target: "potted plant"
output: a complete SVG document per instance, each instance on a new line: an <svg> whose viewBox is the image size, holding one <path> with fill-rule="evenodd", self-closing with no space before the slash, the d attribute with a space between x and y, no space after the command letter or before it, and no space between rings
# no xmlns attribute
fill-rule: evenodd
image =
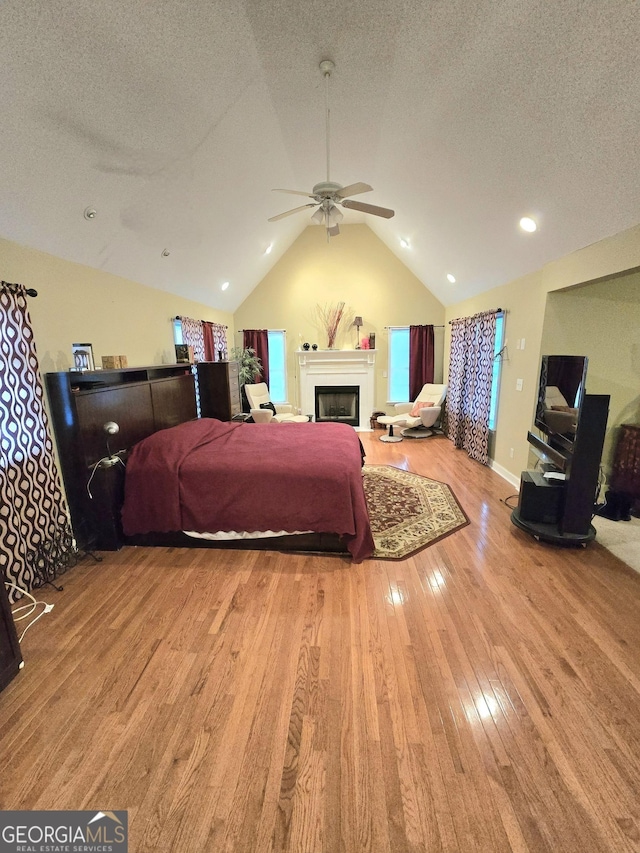
<svg viewBox="0 0 640 853"><path fill-rule="evenodd" d="M262 366L261 360L256 354L255 348L247 347L234 347L231 351L231 359L239 362L239 381L241 385L255 383L261 374Z"/></svg>

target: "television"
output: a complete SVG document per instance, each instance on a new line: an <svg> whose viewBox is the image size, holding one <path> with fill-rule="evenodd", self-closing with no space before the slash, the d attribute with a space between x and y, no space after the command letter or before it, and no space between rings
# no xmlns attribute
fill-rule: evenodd
<svg viewBox="0 0 640 853"><path fill-rule="evenodd" d="M587 356L559 355L547 355L542 357L534 422L534 426L542 433L541 437L530 433L529 441L543 457L545 456L555 465L564 471L575 445L581 409L584 402L588 361Z"/></svg>

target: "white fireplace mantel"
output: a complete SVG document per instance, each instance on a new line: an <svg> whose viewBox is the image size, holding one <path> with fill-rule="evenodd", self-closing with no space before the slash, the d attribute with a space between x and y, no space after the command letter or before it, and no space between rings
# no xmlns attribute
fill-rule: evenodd
<svg viewBox="0 0 640 853"><path fill-rule="evenodd" d="M339 350L297 351L301 411L305 414L315 413L315 386L358 386L360 390L359 395L359 423L358 430L370 430L370 415L374 408L375 380L375 362L376 350Z"/></svg>

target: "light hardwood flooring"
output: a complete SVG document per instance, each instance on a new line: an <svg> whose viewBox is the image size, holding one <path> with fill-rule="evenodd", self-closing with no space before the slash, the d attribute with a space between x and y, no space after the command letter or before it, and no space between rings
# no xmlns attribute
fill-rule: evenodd
<svg viewBox="0 0 640 853"><path fill-rule="evenodd" d="M500 476L473 462L442 437L386 445L376 433L362 435L369 463L395 465L449 483L470 519L470 525L403 562L367 561L357 566L340 557L289 555L267 552L127 548L96 565L86 560L63 578L64 592L38 591L56 607L27 633L22 646L27 666L0 696L0 808L129 809L130 851L348 853L359 851L614 853L640 850L640 578L596 542L582 550L542 545L512 525L504 500L514 491Z"/></svg>

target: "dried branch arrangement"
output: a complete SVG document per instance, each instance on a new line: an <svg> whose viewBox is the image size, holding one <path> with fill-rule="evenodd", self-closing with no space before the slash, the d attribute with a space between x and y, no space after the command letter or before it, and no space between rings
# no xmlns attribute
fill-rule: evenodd
<svg viewBox="0 0 640 853"><path fill-rule="evenodd" d="M320 322L327 335L328 347L332 349L335 345L336 338L342 322L345 318L344 310L345 306L345 302L340 302L335 306L317 306L317 313Z"/></svg>

